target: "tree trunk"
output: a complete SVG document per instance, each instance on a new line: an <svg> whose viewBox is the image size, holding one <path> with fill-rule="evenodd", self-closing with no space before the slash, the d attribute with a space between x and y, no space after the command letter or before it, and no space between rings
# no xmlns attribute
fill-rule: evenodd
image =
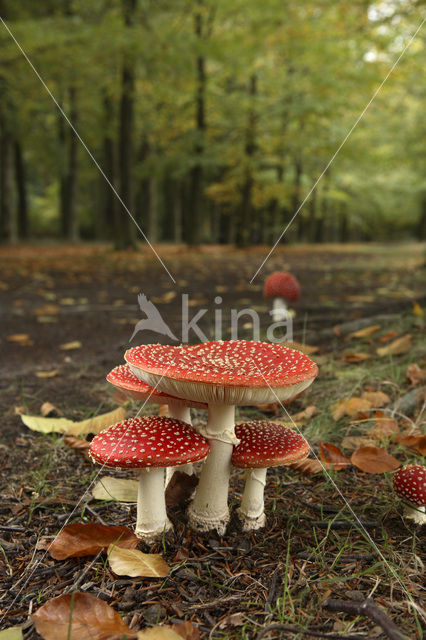
<svg viewBox="0 0 426 640"><path fill-rule="evenodd" d="M116 209L119 204L113 191L102 175L100 175L100 206L102 214L101 218L103 222L100 232L100 237L106 239L110 239L118 234L117 223L117 213ZM115 186L116 179L115 164L115 142L110 123L113 122L113 107L112 102L109 96L105 96L103 101L104 115L103 132L104 130L103 147L103 171L112 185Z"/></svg>
<svg viewBox="0 0 426 640"><path fill-rule="evenodd" d="M15 141L15 174L16 182L17 204L18 227L19 231L19 237L24 239L28 237L29 233L28 224L28 204L27 193L26 170L21 146L20 142Z"/></svg>
<svg viewBox="0 0 426 640"><path fill-rule="evenodd" d="M317 194L317 187L315 187L310 195L309 210L308 234L308 238L310 242L315 242L316 228L316 216Z"/></svg>
<svg viewBox="0 0 426 640"><path fill-rule="evenodd" d="M67 186L68 206L68 237L71 242L77 242L79 239L79 227L77 209L77 182L78 160L78 148L79 142L77 137L72 129L68 127L68 151L69 155L68 164ZM75 87L70 87L69 92L70 114L70 119L75 128L77 128L78 114L77 108L76 91Z"/></svg>
<svg viewBox="0 0 426 640"><path fill-rule="evenodd" d="M183 240L183 230L182 207L181 186L179 180L174 179L171 184L172 203L173 223L173 240L175 244L181 244Z"/></svg>
<svg viewBox="0 0 426 640"><path fill-rule="evenodd" d="M18 223L15 203L13 183L14 177L14 143L12 134L2 124L1 145L1 172L0 177L1 203L1 214L2 224L6 241L10 244L16 244L18 240Z"/></svg>
<svg viewBox="0 0 426 640"><path fill-rule="evenodd" d="M422 241L426 239L426 194L423 195L421 202L421 211L417 227L417 239Z"/></svg>
<svg viewBox="0 0 426 640"><path fill-rule="evenodd" d="M158 183L156 175L151 175L149 179L149 198L148 221L148 237L151 243L154 243L158 241L158 221L159 217L158 196Z"/></svg>
<svg viewBox="0 0 426 640"><path fill-rule="evenodd" d="M60 230L62 238L68 238L69 232L69 213L68 184L67 157L68 159L67 148L67 135L66 128L68 125L59 110L57 114L58 132L59 156L59 203L60 225Z"/></svg>
<svg viewBox="0 0 426 640"><path fill-rule="evenodd" d="M189 244L194 245L200 243L202 197L203 187L203 167L201 162L204 149L204 139L206 126L205 117L205 101L206 79L205 60L202 55L198 55L196 59L197 80L195 104L196 110L195 124L196 134L196 141L194 149L196 160L190 174L189 215L190 222L189 227ZM198 41L201 41L203 37L203 17L202 12L203 0L198 0L197 5L197 10L194 17L194 32Z"/></svg>
<svg viewBox="0 0 426 640"><path fill-rule="evenodd" d="M246 133L245 152L245 172L244 180L241 191L241 199L236 242L238 247L243 247L248 245L251 239L252 221L253 210L252 203L252 193L254 182L252 164L253 157L256 149L256 124L257 118L255 109L253 103L249 111ZM257 79L255 73L250 77L249 90L249 94L252 99L257 95Z"/></svg>
<svg viewBox="0 0 426 640"><path fill-rule="evenodd" d="M303 166L301 160L297 159L295 162L294 168L295 172L293 190L292 204L293 216L299 208L301 203L301 198L300 194L301 190L301 182L303 171ZM297 221L297 237L298 241L303 241L305 234L305 220L303 214L303 208L297 215L296 219Z"/></svg>
<svg viewBox="0 0 426 640"><path fill-rule="evenodd" d="M135 83L134 62L126 52L124 56L121 73L120 129L119 140L119 176L120 196L130 213L133 207L133 181L132 177L133 163L133 139L134 117L134 97ZM135 239L134 224L122 204L119 208L119 232L116 237L116 248L121 249L135 246ZM134 24L134 15L136 10L137 0L122 0L124 23L128 29Z"/></svg>

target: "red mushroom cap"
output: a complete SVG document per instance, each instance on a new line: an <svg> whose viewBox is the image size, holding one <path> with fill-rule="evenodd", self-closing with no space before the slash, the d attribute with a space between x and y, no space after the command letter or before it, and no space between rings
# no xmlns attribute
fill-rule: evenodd
<svg viewBox="0 0 426 640"><path fill-rule="evenodd" d="M279 297L291 302L296 302L300 296L300 287L298 281L292 274L285 272L273 272L266 280L264 286L264 298L266 299Z"/></svg>
<svg viewBox="0 0 426 640"><path fill-rule="evenodd" d="M182 421L167 417L150 416L133 418L120 422L101 432L93 438L90 447L90 455L94 461L109 467L128 468L163 467L177 466L197 461L205 458L210 448L208 442L186 423Z"/></svg>
<svg viewBox="0 0 426 640"><path fill-rule="evenodd" d="M177 380L227 387L265 388L292 385L314 379L318 372L318 367L309 357L296 350L277 344L255 341L215 341L193 346L144 345L130 349L125 353L125 358L129 364L143 371Z"/></svg>
<svg viewBox="0 0 426 640"><path fill-rule="evenodd" d="M207 405L204 403L193 402L172 396L152 387L139 379L132 371L128 364L118 366L111 370L106 379L113 385L118 388L125 391L127 395L137 400L146 401L159 404L173 403L196 408L202 408L206 409Z"/></svg>
<svg viewBox="0 0 426 640"><path fill-rule="evenodd" d="M396 494L404 500L416 506L426 506L426 467L412 464L401 468L393 475L393 487Z"/></svg>
<svg viewBox="0 0 426 640"><path fill-rule="evenodd" d="M236 425L235 429L236 437L241 441L234 449L232 456L232 464L239 468L264 468L283 465L306 458L309 454L309 444L302 435L280 424L264 421L251 421Z"/></svg>

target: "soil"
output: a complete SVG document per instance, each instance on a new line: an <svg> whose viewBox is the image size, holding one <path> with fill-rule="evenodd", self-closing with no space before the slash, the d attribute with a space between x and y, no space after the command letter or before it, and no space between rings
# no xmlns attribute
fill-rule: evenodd
<svg viewBox="0 0 426 640"><path fill-rule="evenodd" d="M43 402L49 401L67 417L76 420L117 407L104 376L120 361L129 344L174 341L150 331L142 331L129 343L136 323L143 317L136 298L140 291L154 302L174 334L181 339L181 294L188 294L190 318L200 309L209 309L198 326L210 337L214 337L214 309L222 309L222 338L230 338L230 309L252 308L259 313L262 327L269 323L268 307L261 294L265 275L275 270L292 270L301 282L302 298L295 304L294 339L301 342L309 331L309 342L320 346L320 355L330 350L330 340L322 338L323 331L347 321L384 314L397 316L412 312L414 302L426 308L424 247L420 245L329 245L317 247L279 247L251 285L250 280L268 253L267 247L240 251L227 247L156 247L176 284L146 246L138 252L114 253L107 247L21 247L0 249L0 305L1 339L0 406L2 415L0 454L0 571L4 573L0 593L0 628L25 624L25 639L39 638L27 616L78 578L91 559L70 559L59 563L35 548L41 536L55 535L76 507L71 521L87 520L132 526L135 519L135 506L91 502L82 517L80 501L94 472L90 461L62 444L61 436L46 436L27 430L16 413L38 414ZM168 563L178 567L167 580L119 579L106 569L99 573L94 565L79 588L107 601L136 628L190 619L205 638L254 638L264 630L264 637L313 637L300 631L307 628L323 637L350 638L349 621L358 638L387 638L382 627L366 617L350 618L323 609L325 599L361 600L371 595L408 637L422 637L401 583L390 574L376 550L385 548L391 566L406 565L403 581L413 598L425 607L421 565L424 541L389 503L387 478L360 473L353 466L339 473L339 487L359 515L376 546L370 546L360 527L353 523L326 475L305 476L281 468L269 471L266 491L267 529L242 536L235 513L244 482L241 474L234 473L231 485L231 522L225 537L188 530L183 496L168 503L174 529L161 544L139 549L163 554ZM240 417L266 417L259 409L241 410ZM243 322L238 338L252 338L252 326ZM274 623L294 627L292 632L270 628ZM302 397L293 405L296 413L308 402ZM198 411L196 420L204 420L204 414ZM190 342L200 341L192 332Z"/></svg>

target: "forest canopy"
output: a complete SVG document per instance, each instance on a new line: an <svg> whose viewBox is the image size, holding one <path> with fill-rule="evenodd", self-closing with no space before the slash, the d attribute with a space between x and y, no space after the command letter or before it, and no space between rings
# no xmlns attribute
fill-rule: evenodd
<svg viewBox="0 0 426 640"><path fill-rule="evenodd" d="M1 240L12 243L21 239L42 237L113 240L118 248L130 247L141 235L125 210L126 206L151 242L234 243L240 246L274 242L306 198L306 202L283 240L309 242L360 240L388 240L426 237L425 125L424 104L425 33L422 29L404 52L426 13L423 0L346 1L226 0L59 0L0 0L0 148ZM401 53L402 57L331 165L326 167Z"/></svg>

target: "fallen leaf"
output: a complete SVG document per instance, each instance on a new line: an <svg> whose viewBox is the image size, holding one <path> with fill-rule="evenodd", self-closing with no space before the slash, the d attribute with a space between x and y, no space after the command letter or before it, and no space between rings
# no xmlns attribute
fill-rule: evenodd
<svg viewBox="0 0 426 640"><path fill-rule="evenodd" d="M332 468L336 470L341 470L345 468L351 464L350 459L344 456L338 447L330 443L324 442L319 442L320 452L321 461L323 462L324 466Z"/></svg>
<svg viewBox="0 0 426 640"><path fill-rule="evenodd" d="M365 446L375 446L376 442L374 438L367 436L348 436L342 439L341 444L342 448L346 448L351 449L357 448Z"/></svg>
<svg viewBox="0 0 426 640"><path fill-rule="evenodd" d="M0 631L0 640L21 640L23 639L23 635L22 630L20 627L14 626L16 627L11 627Z"/></svg>
<svg viewBox="0 0 426 640"><path fill-rule="evenodd" d="M323 471L323 466L317 459L307 458L306 459L299 461L294 462L285 466L287 466L298 471L304 475L310 476Z"/></svg>
<svg viewBox="0 0 426 640"><path fill-rule="evenodd" d="M397 337L398 336L398 332L391 330L379 337L379 342L383 343L387 342L392 339Z"/></svg>
<svg viewBox="0 0 426 640"><path fill-rule="evenodd" d="M372 408L378 408L383 406L389 403L391 399L386 393L379 391L364 391L361 397L369 402Z"/></svg>
<svg viewBox="0 0 426 640"><path fill-rule="evenodd" d="M222 619L218 625L218 629L224 629L229 626L243 626L247 619L245 615L241 612L237 612L232 614L228 614Z"/></svg>
<svg viewBox="0 0 426 640"><path fill-rule="evenodd" d="M343 355L343 360L351 364L355 364L363 362L368 359L372 358L373 357L369 354L360 352L351 352Z"/></svg>
<svg viewBox="0 0 426 640"><path fill-rule="evenodd" d="M36 372L36 376L39 378L49 378L54 377L59 373L59 369L52 369L54 370L44 371L38 371Z"/></svg>
<svg viewBox="0 0 426 640"><path fill-rule="evenodd" d="M58 418L52 418L37 416L33 416L21 414L21 419L26 426L32 430L44 433L53 433L51 432L67 433L68 429L73 425L72 421L62 417Z"/></svg>
<svg viewBox="0 0 426 640"><path fill-rule="evenodd" d="M125 549L115 545L111 545L108 549L108 562L111 569L116 575L125 575L131 577L166 577L170 572L170 568L164 560L159 554L146 554L136 549Z"/></svg>
<svg viewBox="0 0 426 640"><path fill-rule="evenodd" d="M310 405L303 410L299 412L293 416L293 420L296 421L308 420L319 413L320 413L320 410L314 405Z"/></svg>
<svg viewBox="0 0 426 640"><path fill-rule="evenodd" d="M44 402L40 408L40 412L43 417L48 417L50 413L51 414L63 415L61 411L56 408L52 403L48 402Z"/></svg>
<svg viewBox="0 0 426 640"><path fill-rule="evenodd" d="M9 342L18 344L21 346L29 346L35 343L31 340L28 334L13 334L8 336L7 335L6 340Z"/></svg>
<svg viewBox="0 0 426 640"><path fill-rule="evenodd" d="M181 621L183 622L178 622L172 625L172 629L182 638L185 640L200 640L200 632L198 626L189 621Z"/></svg>
<svg viewBox="0 0 426 640"><path fill-rule="evenodd" d="M279 415L278 403L270 403L268 404L262 404L256 405L256 408L260 411L275 416Z"/></svg>
<svg viewBox="0 0 426 640"><path fill-rule="evenodd" d="M374 446L365 446L359 448L352 454L351 459L352 464L363 471L372 474L388 472L396 469L401 466L400 462L385 450Z"/></svg>
<svg viewBox="0 0 426 640"><path fill-rule="evenodd" d="M306 355L310 355L318 352L320 347L316 346L310 345L293 341L285 341L279 344L299 351Z"/></svg>
<svg viewBox="0 0 426 640"><path fill-rule="evenodd" d="M106 640L110 638L136 638L137 634L126 625L118 613L104 601L88 593L76 593L61 595L47 602L30 616L33 621L37 631L45 640Z"/></svg>
<svg viewBox="0 0 426 640"><path fill-rule="evenodd" d="M98 500L102 500L135 503L137 502L138 492L138 481L129 479L117 478L110 476L103 476L94 486L91 493L93 497Z"/></svg>
<svg viewBox="0 0 426 640"><path fill-rule="evenodd" d="M371 407L371 403L363 397L353 397L348 399L342 399L330 407L332 416L336 421L345 415L352 417L368 417Z"/></svg>
<svg viewBox="0 0 426 640"><path fill-rule="evenodd" d="M156 626L139 632L138 631L137 640L182 640L182 636L175 631L171 626Z"/></svg>
<svg viewBox="0 0 426 640"><path fill-rule="evenodd" d="M68 342L63 344L58 347L62 350L74 350L79 349L82 347L82 343L80 341L76 340L74 341Z"/></svg>
<svg viewBox="0 0 426 640"><path fill-rule="evenodd" d="M158 416L163 417L167 417L169 416L169 412L168 405L166 404L161 404L163 405L159 405L158 412Z"/></svg>
<svg viewBox="0 0 426 640"><path fill-rule="evenodd" d="M426 435L421 433L415 434L409 434L403 433L397 435L394 439L395 442L401 445L416 451L422 455L426 457Z"/></svg>
<svg viewBox="0 0 426 640"><path fill-rule="evenodd" d="M73 422L73 423L68 432L71 435L96 434L112 425L125 419L126 413L124 407L119 407L114 410L79 422Z"/></svg>
<svg viewBox="0 0 426 640"><path fill-rule="evenodd" d="M198 484L198 478L195 474L189 475L188 474L177 470L173 475L166 489L166 495L165 493L167 507L181 506L188 502L195 490Z"/></svg>
<svg viewBox="0 0 426 640"><path fill-rule="evenodd" d="M89 451L90 446L90 442L74 436L66 436L64 439L64 443L69 447L76 450L80 453L84 455L87 460L90 460Z"/></svg>
<svg viewBox="0 0 426 640"><path fill-rule="evenodd" d="M415 385L423 383L426 379L426 369L421 369L418 364L413 363L408 366L406 373L406 376L409 381L411 385L415 386Z"/></svg>
<svg viewBox="0 0 426 640"><path fill-rule="evenodd" d="M372 325L349 334L348 337L351 338L363 338L368 337L378 331L381 327L381 325Z"/></svg>
<svg viewBox="0 0 426 640"><path fill-rule="evenodd" d="M345 399L341 399L329 407L333 418L336 421L340 420L345 414L345 408L347 400Z"/></svg>
<svg viewBox="0 0 426 640"><path fill-rule="evenodd" d="M108 548L112 543L120 547L134 549L137 545L139 540L133 532L128 528L124 526L111 526L94 523L73 523L65 526L58 534L50 545L48 545L47 550L54 559L61 560L71 557L82 557L90 555L96 555L100 550Z"/></svg>
<svg viewBox="0 0 426 640"><path fill-rule="evenodd" d="M371 432L373 436L379 440L385 440L398 433L399 433L399 429L397 421L389 416L385 413L381 411L376 411L374 415L376 426L372 432Z"/></svg>
<svg viewBox="0 0 426 640"><path fill-rule="evenodd" d="M55 315L60 313L61 309L58 305L54 304L46 304L36 308L34 311L35 314L39 316L48 316Z"/></svg>
<svg viewBox="0 0 426 640"><path fill-rule="evenodd" d="M422 308L418 302L417 301L413 301L413 314L418 317L422 317L424 316L424 312Z"/></svg>
<svg viewBox="0 0 426 640"><path fill-rule="evenodd" d="M398 355L406 353L411 350L411 334L407 334L395 340L385 347L381 347L376 350L377 355L382 356L394 355Z"/></svg>

